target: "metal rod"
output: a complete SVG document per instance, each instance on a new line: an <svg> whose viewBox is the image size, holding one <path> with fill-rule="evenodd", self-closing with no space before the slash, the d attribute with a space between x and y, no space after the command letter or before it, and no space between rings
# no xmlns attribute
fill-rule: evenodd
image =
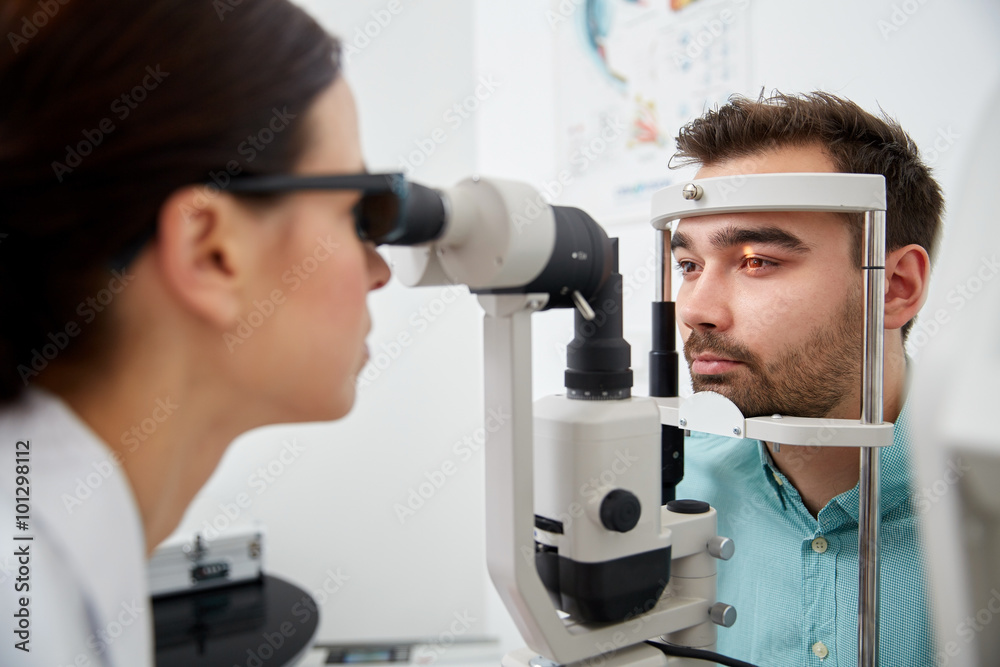
<svg viewBox="0 0 1000 667"><path fill-rule="evenodd" d="M858 663L859 667L879 667L879 542L880 512L879 447L862 447L860 456L859 517ZM885 274L885 211L867 211L865 215L865 243L863 257L864 288L866 303L864 323L862 397L861 422L865 424L881 424L883 420L883 377Z"/></svg>
<svg viewBox="0 0 1000 667"><path fill-rule="evenodd" d="M657 241L656 246L657 274L657 279L655 287L655 296L654 301L659 302L670 301L672 297L671 290L671 270L670 253L671 233L669 229L655 231Z"/></svg>

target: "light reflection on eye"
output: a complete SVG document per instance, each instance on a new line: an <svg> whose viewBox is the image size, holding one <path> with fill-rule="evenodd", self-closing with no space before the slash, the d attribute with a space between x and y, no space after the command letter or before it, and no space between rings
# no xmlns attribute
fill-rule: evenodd
<svg viewBox="0 0 1000 667"><path fill-rule="evenodd" d="M777 266L777 263L760 257L746 257L743 261L742 265L747 268L750 273L761 271L773 267Z"/></svg>

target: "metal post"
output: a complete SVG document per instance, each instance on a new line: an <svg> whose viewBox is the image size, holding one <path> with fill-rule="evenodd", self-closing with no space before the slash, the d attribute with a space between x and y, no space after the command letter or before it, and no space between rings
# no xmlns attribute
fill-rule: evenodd
<svg viewBox="0 0 1000 667"><path fill-rule="evenodd" d="M655 230L656 241L657 281L656 279L654 302L672 301L671 287L671 269L670 252L671 234L670 229L664 230Z"/></svg>
<svg viewBox="0 0 1000 667"><path fill-rule="evenodd" d="M858 663L859 667L879 667L879 537L880 515L879 447L862 447L860 456L859 519ZM883 380L885 252L885 211L867 211L865 215L865 241L863 257L864 285L866 304L864 323L864 356L861 422L865 424L881 424L883 420Z"/></svg>

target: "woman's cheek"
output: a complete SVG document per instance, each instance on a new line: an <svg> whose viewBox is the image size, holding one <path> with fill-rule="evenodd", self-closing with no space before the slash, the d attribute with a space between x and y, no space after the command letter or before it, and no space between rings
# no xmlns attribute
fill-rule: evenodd
<svg viewBox="0 0 1000 667"><path fill-rule="evenodd" d="M366 303L368 291L367 284L367 268L363 256L350 257L350 261L343 257L334 267L333 274L330 278L330 285L334 291L333 298L335 304L344 311L349 311L354 317L366 308Z"/></svg>

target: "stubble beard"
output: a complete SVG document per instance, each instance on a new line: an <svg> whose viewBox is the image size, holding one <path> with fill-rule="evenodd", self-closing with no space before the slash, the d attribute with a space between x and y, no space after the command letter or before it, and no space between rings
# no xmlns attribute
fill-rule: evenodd
<svg viewBox="0 0 1000 667"><path fill-rule="evenodd" d="M743 362L741 366L725 374L707 375L691 373L694 391L713 391L725 396L737 406L746 418L776 414L814 418L827 417L835 407L860 386L861 365L863 307L860 288L846 298L835 320L827 326L821 326L799 345L785 350L773 361L765 362L746 346L719 333L692 331L684 345L684 353L689 365L696 354L704 352Z"/></svg>

